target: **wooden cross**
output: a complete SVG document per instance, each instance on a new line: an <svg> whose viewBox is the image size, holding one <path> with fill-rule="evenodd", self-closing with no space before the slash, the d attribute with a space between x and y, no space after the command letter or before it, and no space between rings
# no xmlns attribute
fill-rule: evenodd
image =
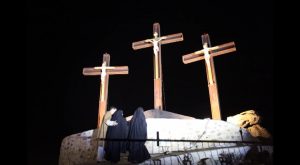
<svg viewBox="0 0 300 165"><path fill-rule="evenodd" d="M126 74L128 74L128 66L109 66L110 64L110 55L106 53L103 56L103 60L102 65L101 67L83 68L83 75L88 76L101 75L100 95L99 104L98 115L98 119L97 128L100 128L102 123L103 117L107 109L108 88L109 80L109 75Z"/></svg>
<svg viewBox="0 0 300 165"><path fill-rule="evenodd" d="M202 39L203 49L199 51L189 54L183 56L183 63L186 64L191 63L196 61L205 60L207 77L208 83L209 92L211 109L212 117L212 119L219 120L221 120L221 115L219 101L217 86L216 76L215 71L213 57L232 52L236 51L235 44L236 43L232 42L227 43L217 46L211 47L210 39L208 34L204 34L203 36L202 34Z"/></svg>
<svg viewBox="0 0 300 165"><path fill-rule="evenodd" d="M181 33L171 34L173 35L160 36L160 24L158 23L154 23L153 26L153 34L154 38L141 41L135 42L132 43L132 48L135 50L151 47L153 47L154 57L153 55L154 69L154 109L163 110L162 89L162 72L161 51L161 44L166 44L176 42L183 41L183 34Z"/></svg>

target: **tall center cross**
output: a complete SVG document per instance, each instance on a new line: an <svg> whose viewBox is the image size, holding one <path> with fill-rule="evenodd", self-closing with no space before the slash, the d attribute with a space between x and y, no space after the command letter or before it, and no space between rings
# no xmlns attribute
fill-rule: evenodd
<svg viewBox="0 0 300 165"><path fill-rule="evenodd" d="M212 119L219 120L221 120L221 115L217 85L215 70L214 65L213 57L216 56L236 51L235 44L236 43L232 42L227 43L217 46L211 47L210 39L208 34L204 34L203 36L202 34L202 39L203 49L199 51L189 54L183 56L183 63L186 64L191 63L196 61L205 60L207 77L209 91L210 101L211 111L212 115Z"/></svg>
<svg viewBox="0 0 300 165"><path fill-rule="evenodd" d="M110 64L110 55L106 53L103 56L103 60L102 65L101 67L83 68L83 75L88 76L101 75L100 95L99 102L98 117L97 128L100 128L101 126L104 115L107 109L108 88L109 80L109 75L126 74L128 74L128 66L109 66Z"/></svg>
<svg viewBox="0 0 300 165"><path fill-rule="evenodd" d="M154 38L141 41L135 42L132 43L132 48L135 50L151 47L153 46L153 50L154 54L153 58L154 68L154 109L161 110L163 110L163 106L162 87L162 81L163 81L162 76L162 72L161 51L161 44L166 44L176 42L183 41L183 34L181 33L171 34L173 35L160 36L160 27L159 23L154 23L153 26L153 34Z"/></svg>

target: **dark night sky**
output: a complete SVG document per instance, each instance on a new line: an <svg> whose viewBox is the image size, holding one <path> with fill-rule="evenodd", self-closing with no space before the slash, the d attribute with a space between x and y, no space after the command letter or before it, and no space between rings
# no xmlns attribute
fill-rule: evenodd
<svg viewBox="0 0 300 165"><path fill-rule="evenodd" d="M114 1L106 3L81 1L77 2L71 1L39 2L27 1L27 70L26 74L27 104L27 139L28 149L27 156L29 164L57 164L59 153L60 142L66 136L95 128L97 120L100 78L96 76L92 77L83 77L82 68L101 65L103 53L108 52L111 56L111 65L127 65L129 69L129 75L120 75L110 76L109 91L109 106L115 106L124 110L125 116L132 115L134 110L141 105L145 110L153 108L153 75L152 48L134 51L131 47L132 42L152 38L152 26L154 22L159 22L161 26L161 34L165 35L182 32L184 36L184 41L162 46L162 59L166 110L199 118L205 118L210 117L210 107L204 60L186 65L182 63L182 55L202 49L201 36L204 32L209 34L213 46L232 41L236 43L237 51L214 58L223 121L228 116L236 114L246 110L255 109L263 118L262 125L273 133L273 54L272 50L273 40L272 2L264 1L240 1L236 2L222 1L171 2L162 4L156 1L157 5L138 1L134 2Z"/></svg>

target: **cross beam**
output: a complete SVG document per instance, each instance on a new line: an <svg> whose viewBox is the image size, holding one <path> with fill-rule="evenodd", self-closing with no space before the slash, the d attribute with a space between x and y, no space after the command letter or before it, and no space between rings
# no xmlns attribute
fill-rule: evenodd
<svg viewBox="0 0 300 165"><path fill-rule="evenodd" d="M221 115L217 85L215 70L214 65L213 57L232 52L236 51L235 44L236 43L232 42L227 43L217 46L211 47L210 39L208 34L204 34L203 36L202 34L202 39L203 49L199 51L185 55L182 56L183 62L184 64L188 64L194 62L202 60L205 60L207 77L208 83L209 92L211 109L212 117L212 119L219 120L221 120Z"/></svg>
<svg viewBox="0 0 300 165"><path fill-rule="evenodd" d="M104 115L107 109L108 88L109 80L109 75L128 74L128 66L109 66L110 64L110 55L106 53L103 55L103 59L102 66L100 67L83 68L83 75L88 76L102 75L101 76L100 95L99 104L98 115L98 119L97 128L100 128L101 126Z"/></svg>
<svg viewBox="0 0 300 165"><path fill-rule="evenodd" d="M161 45L176 42L183 41L183 34L181 33L171 34L173 35L160 36L160 24L158 23L154 23L153 26L153 34L154 38L141 41L135 42L132 43L132 48L135 50L151 47L153 47L153 51L154 53L153 57L154 67L154 109L163 110L162 88L162 72L161 51Z"/></svg>

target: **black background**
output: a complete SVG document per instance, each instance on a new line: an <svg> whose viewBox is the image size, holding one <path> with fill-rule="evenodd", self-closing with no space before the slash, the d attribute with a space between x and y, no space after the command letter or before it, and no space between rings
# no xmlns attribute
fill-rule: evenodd
<svg viewBox="0 0 300 165"><path fill-rule="evenodd" d="M98 103L100 83L100 78L96 76L90 77L83 77L82 68L102 65L102 55L106 52L111 55L111 64L116 66L127 65L129 69L129 75L118 75L110 76L109 89L109 106L114 106L124 110L125 116L132 115L137 106L142 106L145 110L153 108L153 73L152 48L134 51L131 46L132 42L152 38L152 24L159 21L161 27L161 34L165 35L182 32L184 36L184 41L166 45L162 45L162 59L165 100L165 109L169 111L199 118L205 118L210 117L210 107L204 60L186 65L182 63L182 55L202 49L201 36L204 32L210 35L212 46L234 41L238 51L214 58L223 121L226 117L251 109L256 110L262 117L262 126L266 128L273 134L273 54L272 50L273 38L272 1L193 1L167 2L151 1L147 2L139 1L112 1L108 2L100 1L95 2L85 1L27 1L26 13L27 17L26 99L27 103L27 143L28 147L27 158L29 164L57 164L59 155L60 143L65 136L95 128L97 123Z"/></svg>

